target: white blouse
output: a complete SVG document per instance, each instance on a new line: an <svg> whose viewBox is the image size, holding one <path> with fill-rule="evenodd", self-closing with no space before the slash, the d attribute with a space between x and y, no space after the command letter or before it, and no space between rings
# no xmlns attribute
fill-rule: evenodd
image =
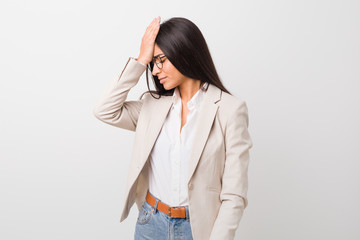
<svg viewBox="0 0 360 240"><path fill-rule="evenodd" d="M149 182L149 192L169 206L183 206L188 205L188 190L187 186L188 174L188 165L192 143L195 131L195 127L201 103L209 83L205 83L196 93L187 104L189 110L186 122L182 129L180 134L182 105L181 99L178 88L176 86L173 96L173 103L157 139L150 155Z"/></svg>

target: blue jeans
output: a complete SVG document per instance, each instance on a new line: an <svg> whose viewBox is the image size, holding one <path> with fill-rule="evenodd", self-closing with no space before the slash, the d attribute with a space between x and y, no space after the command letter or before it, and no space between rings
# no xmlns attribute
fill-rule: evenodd
<svg viewBox="0 0 360 240"><path fill-rule="evenodd" d="M159 200L157 200L153 208L149 203L145 201L139 212L135 230L135 240L193 240L192 235L190 223L189 210L187 205L186 208L186 212L187 218L171 218L166 214L156 209L157 204Z"/></svg>

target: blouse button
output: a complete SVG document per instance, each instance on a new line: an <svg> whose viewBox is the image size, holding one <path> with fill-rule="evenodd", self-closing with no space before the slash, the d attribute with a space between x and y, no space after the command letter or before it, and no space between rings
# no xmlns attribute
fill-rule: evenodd
<svg viewBox="0 0 360 240"><path fill-rule="evenodd" d="M193 184L189 184L189 190L193 190Z"/></svg>

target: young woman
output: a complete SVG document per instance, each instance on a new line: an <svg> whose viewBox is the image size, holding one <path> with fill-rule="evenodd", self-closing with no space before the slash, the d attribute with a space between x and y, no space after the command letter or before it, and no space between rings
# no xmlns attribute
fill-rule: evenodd
<svg viewBox="0 0 360 240"><path fill-rule="evenodd" d="M233 239L244 210L247 205L249 150L253 144L248 132L248 113L245 101L231 95L224 87L217 73L203 35L194 23L184 18L172 18L160 24L160 17L156 17L148 26L142 39L139 55L137 59L130 57L119 78L114 79L105 91L94 109L95 116L105 123L135 132L134 148L128 175L125 204L120 222L126 219L131 208L136 201L139 212L135 230L135 239L170 239L223 240ZM129 90L136 85L144 71L150 68L156 90L145 92L138 101L126 100ZM149 88L148 78L146 73L147 84Z"/></svg>

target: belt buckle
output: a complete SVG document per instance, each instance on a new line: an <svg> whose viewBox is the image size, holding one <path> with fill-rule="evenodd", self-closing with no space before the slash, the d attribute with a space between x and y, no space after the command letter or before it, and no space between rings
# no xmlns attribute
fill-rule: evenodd
<svg viewBox="0 0 360 240"><path fill-rule="evenodd" d="M168 215L170 219L172 218L171 215L171 207L169 207L168 210Z"/></svg>

